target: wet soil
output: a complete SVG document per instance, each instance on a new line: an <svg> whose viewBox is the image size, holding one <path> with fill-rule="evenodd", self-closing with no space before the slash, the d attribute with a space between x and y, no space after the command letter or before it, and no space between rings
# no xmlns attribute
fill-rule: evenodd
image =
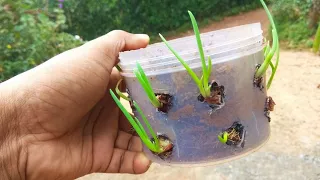
<svg viewBox="0 0 320 180"><path fill-rule="evenodd" d="M232 126L226 130L224 131L227 132L229 134L228 139L226 143L228 145L233 145L239 147L239 146L244 147L245 130L243 125L238 122L234 122Z"/></svg>
<svg viewBox="0 0 320 180"><path fill-rule="evenodd" d="M210 97L208 97L204 98L201 94L198 96L198 100L201 102L206 102L212 109L214 111L223 107L225 102L225 97L224 86L219 86L217 82L213 81L208 85L211 85L211 90L210 88L211 93Z"/></svg>
<svg viewBox="0 0 320 180"><path fill-rule="evenodd" d="M273 111L274 111L274 106L276 105L274 101L271 96L267 97L266 99L264 111L265 116L267 117L269 122L271 122L270 112Z"/></svg>
<svg viewBox="0 0 320 180"><path fill-rule="evenodd" d="M174 146L171 140L165 135L158 135L157 138L158 136L161 151L162 151L161 153L157 153L153 152L152 153L164 160L169 159L172 154L172 153ZM154 142L154 139L153 138L150 140Z"/></svg>
<svg viewBox="0 0 320 180"><path fill-rule="evenodd" d="M255 76L254 74L253 83L254 87L256 87L260 89L262 91L264 88L263 84L264 80L263 77L255 77ZM261 65L259 63L256 67L256 72L258 70Z"/></svg>
<svg viewBox="0 0 320 180"><path fill-rule="evenodd" d="M158 108L158 111L165 113L167 113L172 105L172 101L173 97L171 95L167 94L156 94L158 93L155 94L157 98L160 102L161 103L161 107Z"/></svg>

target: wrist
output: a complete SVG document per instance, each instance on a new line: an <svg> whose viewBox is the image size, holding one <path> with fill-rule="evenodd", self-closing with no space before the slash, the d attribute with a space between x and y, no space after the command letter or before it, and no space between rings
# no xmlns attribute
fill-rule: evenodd
<svg viewBox="0 0 320 180"><path fill-rule="evenodd" d="M6 93L3 93L0 88L0 148L0 179L25 179L24 174L25 166L25 162L26 162L23 158L23 152L21 144L19 141L20 136L17 115L16 109L14 104L9 102L13 96L6 96Z"/></svg>
<svg viewBox="0 0 320 180"><path fill-rule="evenodd" d="M20 155L21 149L18 144L19 143L6 141L1 143L0 152L0 179L11 179L20 180L25 179L24 166L20 166L23 165L18 162L22 162L21 157L24 157Z"/></svg>

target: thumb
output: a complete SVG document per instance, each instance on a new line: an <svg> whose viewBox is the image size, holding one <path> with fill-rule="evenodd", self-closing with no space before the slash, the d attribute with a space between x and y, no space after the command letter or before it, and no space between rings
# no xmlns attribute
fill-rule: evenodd
<svg viewBox="0 0 320 180"><path fill-rule="evenodd" d="M119 52L129 50L133 50L141 48L146 47L149 42L149 36L144 34L133 34L120 30L115 30L103 36L89 42L84 45L79 49L86 51L86 56L89 57L88 60L95 61L106 69L107 72L111 72L111 70L115 65L118 61Z"/></svg>
<svg viewBox="0 0 320 180"><path fill-rule="evenodd" d="M118 62L119 52L127 50L133 50L145 47L149 44L149 36L142 34L133 34L119 30L114 30L107 34L91 41L79 47L61 54L53 58L42 65L50 79L55 79L50 81L56 81L66 79L74 84L78 85L78 89L69 89L69 92L74 92L81 93L76 97L87 97L95 102L103 96L109 83L111 73L113 68ZM49 79L44 77L42 78Z"/></svg>
<svg viewBox="0 0 320 180"><path fill-rule="evenodd" d="M1 85L12 88L25 93L20 93L19 97L25 99L35 95L39 96L38 99L42 98L48 102L54 103L62 108L71 107L77 108L82 107L84 111L89 109L101 99L104 95L108 86L112 70L114 66L118 61L119 51L139 49L147 46L149 42L149 37L146 35L132 34L124 31L116 30L89 42L77 48L75 48L58 55L36 67L11 79ZM26 91L20 91L24 88Z"/></svg>
<svg viewBox="0 0 320 180"><path fill-rule="evenodd" d="M107 34L98 38L88 42L82 46L61 54L55 57L43 64L43 66L47 66L51 69L55 67L54 63L58 65L56 70L60 69L61 71L61 66L65 67L70 68L70 66L65 66L71 64L77 67L90 69L107 83L107 80L111 73L112 69L118 62L119 52L127 50L133 50L146 47L149 42L149 36L144 34L133 34L120 30L114 30ZM92 78L90 75L86 78Z"/></svg>

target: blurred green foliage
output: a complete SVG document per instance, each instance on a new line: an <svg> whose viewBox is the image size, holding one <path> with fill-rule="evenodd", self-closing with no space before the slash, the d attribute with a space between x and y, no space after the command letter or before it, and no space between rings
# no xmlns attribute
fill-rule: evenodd
<svg viewBox="0 0 320 180"><path fill-rule="evenodd" d="M64 51L82 44L81 40L77 40L71 35L63 32L67 27L65 23L66 21L63 10L59 9L53 1L35 0L0 0L0 62L0 82L8 79L37 65Z"/></svg>
<svg viewBox="0 0 320 180"><path fill-rule="evenodd" d="M272 11L279 34L279 39L283 41L289 48L303 48L312 46L312 41L311 37L315 34L315 29L309 26L308 20L310 11L312 6L312 0L273 0Z"/></svg>
<svg viewBox="0 0 320 180"><path fill-rule="evenodd" d="M254 9L262 6L258 0L187 0L183 1L161 0L97 0L93 1L77 0L0 0L0 82L10 78L39 64L64 51L80 45L84 43L81 39L76 39L74 35L79 35L86 40L90 40L107 33L114 29L122 29L134 33L146 33L150 35L152 40L158 41L158 32L166 36L185 31L191 29L187 10L190 10L196 17L200 26L215 20L219 20L226 16ZM316 28L310 27L308 23L312 1L319 1L317 0L268 0L267 3L272 2L272 11L278 30L280 40L284 41L289 48L310 47L314 44L312 37L316 33Z"/></svg>
<svg viewBox="0 0 320 180"><path fill-rule="evenodd" d="M66 50L81 45L84 41L75 39L74 35L79 35L86 40L90 40L107 33L114 29L122 29L134 33L146 33L152 37L158 37L158 33L166 34L174 31L179 32L191 29L187 10L191 10L199 21L200 25L207 23L211 20L218 20L225 16L235 14L256 8L261 6L259 0L187 0L183 1L161 0L97 0L93 1L77 0L0 0L0 82L8 79L37 65Z"/></svg>
<svg viewBox="0 0 320 180"><path fill-rule="evenodd" d="M128 1L122 0L101 0L89 1L69 0L64 2L64 9L66 13L68 26L68 32L79 34L87 40L93 39L114 29L121 29L135 33L147 33L152 37L158 37L158 33L166 34L166 32L175 31L178 29L181 31L191 28L187 11L190 10L196 17L198 21L206 21L209 19L218 19L225 16L235 14L256 8L261 6L259 0L180 0L176 1L170 0L132 0Z"/></svg>

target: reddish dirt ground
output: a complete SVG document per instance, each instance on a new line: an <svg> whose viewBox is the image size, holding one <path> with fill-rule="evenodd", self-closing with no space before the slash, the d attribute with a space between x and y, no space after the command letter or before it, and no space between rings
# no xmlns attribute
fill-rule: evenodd
<svg viewBox="0 0 320 180"><path fill-rule="evenodd" d="M241 25L260 22L262 26L262 29L264 33L264 37L265 35L266 37L269 24L268 18L264 9L259 9L245 13L242 13L238 15L234 16L226 17L222 20L218 22L215 22L206 26L202 28L200 28L201 33L227 28L228 28ZM191 35L195 32L191 29L190 30L186 32L179 35L170 37L169 39L173 39Z"/></svg>

